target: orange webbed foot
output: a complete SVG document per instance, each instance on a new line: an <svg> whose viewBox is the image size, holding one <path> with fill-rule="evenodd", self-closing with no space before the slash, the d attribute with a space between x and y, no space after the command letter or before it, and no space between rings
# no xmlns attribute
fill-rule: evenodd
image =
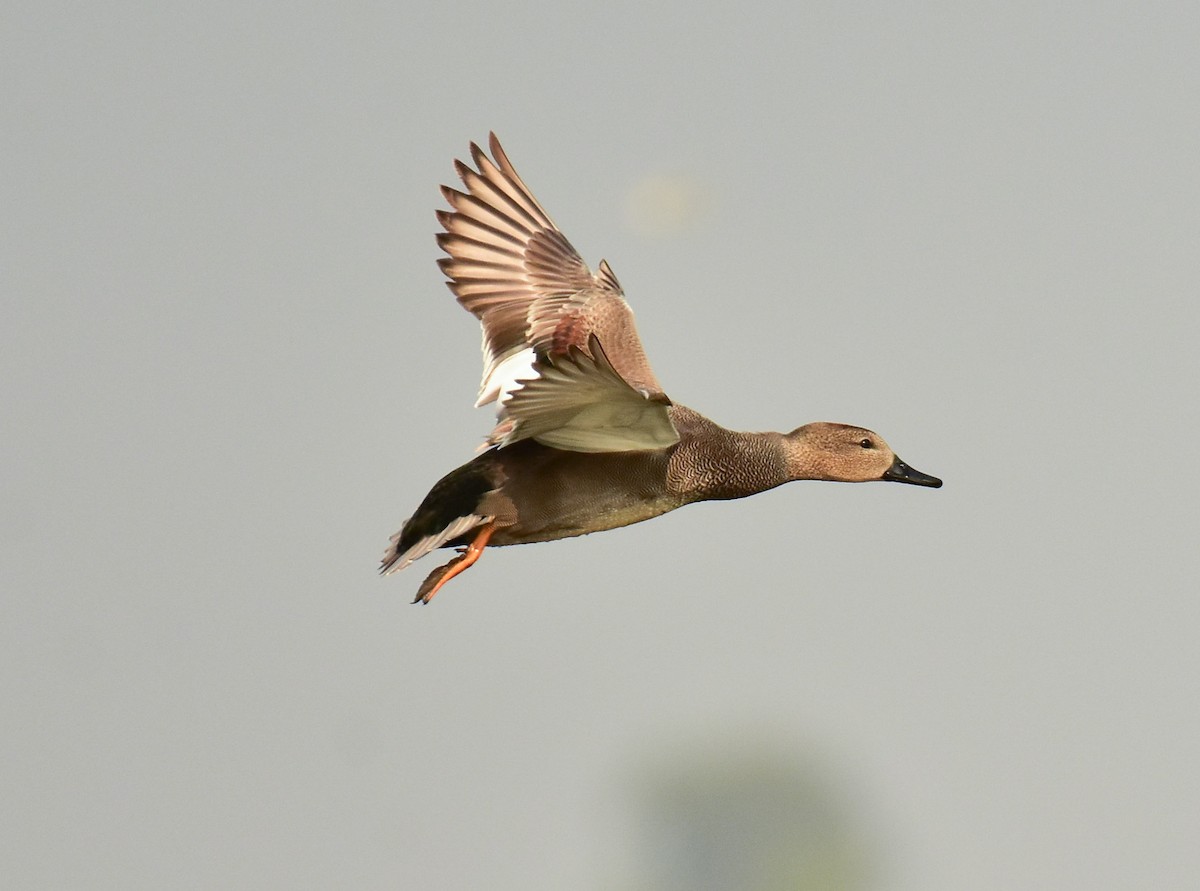
<svg viewBox="0 0 1200 891"><path fill-rule="evenodd" d="M453 578L472 566L479 558L495 530L494 523L486 523L467 547L459 549L459 555L429 574L419 588L413 603L429 603L441 588Z"/></svg>

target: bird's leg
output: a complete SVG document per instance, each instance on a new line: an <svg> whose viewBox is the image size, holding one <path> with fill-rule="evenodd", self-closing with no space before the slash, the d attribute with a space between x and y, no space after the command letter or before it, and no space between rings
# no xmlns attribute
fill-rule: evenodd
<svg viewBox="0 0 1200 891"><path fill-rule="evenodd" d="M419 588L413 603L428 603L447 582L473 565L479 558L496 528L494 523L489 522L481 527L475 537L465 549L460 549L459 555L446 564L432 571Z"/></svg>

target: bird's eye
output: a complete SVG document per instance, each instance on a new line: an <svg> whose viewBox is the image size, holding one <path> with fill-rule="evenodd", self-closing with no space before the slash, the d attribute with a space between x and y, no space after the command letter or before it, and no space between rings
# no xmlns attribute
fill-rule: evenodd
<svg viewBox="0 0 1200 891"><path fill-rule="evenodd" d="M873 448L873 442L868 438L863 438L858 444L864 449L869 449Z"/></svg>

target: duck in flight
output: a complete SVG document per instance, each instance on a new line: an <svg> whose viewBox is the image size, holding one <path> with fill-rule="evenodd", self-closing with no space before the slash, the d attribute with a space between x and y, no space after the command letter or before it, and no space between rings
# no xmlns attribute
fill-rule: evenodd
<svg viewBox="0 0 1200 891"><path fill-rule="evenodd" d="M442 187L451 210L438 212L438 243L448 256L438 261L458 302L482 323L484 372L477 406L498 403L498 421L481 453L437 482L391 542L382 559L381 573L395 573L439 547L457 547L459 554L425 578L413 602L428 603L449 580L474 565L486 547L549 541L635 524L694 502L746 497L795 480L892 481L937 488L943 483L904 464L878 434L860 427L826 422L809 423L788 433L732 431L669 399L650 366L620 284L605 260L592 272L520 178L493 133L490 156L474 143L469 147L474 166L454 162L466 191Z"/></svg>

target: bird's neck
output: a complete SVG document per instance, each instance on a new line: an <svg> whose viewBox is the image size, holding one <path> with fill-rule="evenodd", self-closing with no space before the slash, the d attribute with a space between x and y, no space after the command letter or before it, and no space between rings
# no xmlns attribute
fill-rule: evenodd
<svg viewBox="0 0 1200 891"><path fill-rule="evenodd" d="M774 432L741 432L729 430L678 404L672 407L672 419L680 433L682 439L669 460L668 487L687 501L736 499L763 492L790 480L785 449L785 436Z"/></svg>

